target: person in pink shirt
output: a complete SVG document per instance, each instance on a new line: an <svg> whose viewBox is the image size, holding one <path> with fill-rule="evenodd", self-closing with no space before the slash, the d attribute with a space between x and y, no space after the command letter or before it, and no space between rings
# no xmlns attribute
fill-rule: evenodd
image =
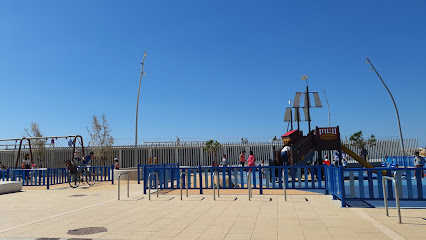
<svg viewBox="0 0 426 240"><path fill-rule="evenodd" d="M248 166L250 167L254 167L255 165L255 158L252 151L249 151ZM252 171L251 168L250 171Z"/></svg>

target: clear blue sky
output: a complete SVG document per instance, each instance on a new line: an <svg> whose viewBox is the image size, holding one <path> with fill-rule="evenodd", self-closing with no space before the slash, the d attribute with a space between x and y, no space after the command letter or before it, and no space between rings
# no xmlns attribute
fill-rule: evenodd
<svg viewBox="0 0 426 240"><path fill-rule="evenodd" d="M141 90L139 131L140 141L174 140L177 135L183 140L217 139L223 141L238 141L242 136L252 140L267 140L285 133L288 125L283 122L284 110L295 91L303 91L306 83L299 76L308 75L310 90L320 92L324 106L323 88L326 92L332 113L331 124L340 126L343 137L361 130L367 135L374 134L379 138L398 137L398 130L394 107L386 90L365 60L365 55L371 59L394 95L399 109L404 138L419 138L421 146L426 145L425 103L426 75L426 1L378 1L124 1L2 1L0 3L0 91L1 97L0 138L19 137L32 120L38 122L45 135L81 134L87 136L86 127L90 127L92 115L105 113L118 144L132 144L134 140L136 98L143 50L147 49L145 72ZM312 110L313 126L328 126L327 108ZM306 133L307 124L301 124Z"/></svg>

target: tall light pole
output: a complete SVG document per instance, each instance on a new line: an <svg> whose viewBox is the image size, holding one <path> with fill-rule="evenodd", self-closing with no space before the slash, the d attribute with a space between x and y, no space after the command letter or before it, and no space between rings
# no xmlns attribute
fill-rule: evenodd
<svg viewBox="0 0 426 240"><path fill-rule="evenodd" d="M325 90L323 89L324 94L328 109L328 119L329 127L331 127L330 114L331 116L330 111L329 105L326 95Z"/></svg>
<svg viewBox="0 0 426 240"><path fill-rule="evenodd" d="M138 112L139 100L141 84L142 79L143 75L147 75L143 72L144 67L145 57L147 56L146 52L146 48L144 51L143 60L141 64L142 66L140 78L138 92L137 100L136 113L136 122L135 133L135 137L134 156L134 163L136 167L138 164L138 154L137 150L138 128Z"/></svg>
<svg viewBox="0 0 426 240"><path fill-rule="evenodd" d="M396 112L398 124L399 126L400 140L402 151L404 156L406 156L403 139L401 127L399 115L397 107L394 99L390 91L385 83L381 77L378 72L375 68L372 63L369 59L370 58L366 57L367 61L366 62L370 64L372 68L370 71L373 70L375 71L378 77L381 81L388 92L393 102Z"/></svg>

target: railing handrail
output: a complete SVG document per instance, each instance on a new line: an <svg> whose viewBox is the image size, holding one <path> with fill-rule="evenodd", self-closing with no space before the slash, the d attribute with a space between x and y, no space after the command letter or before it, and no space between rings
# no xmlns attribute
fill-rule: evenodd
<svg viewBox="0 0 426 240"><path fill-rule="evenodd" d="M387 195L386 188L386 180L390 180L393 181L394 185L395 194L395 198L397 210L398 211L399 223L402 223L401 217L400 206L399 198L399 194L397 186L397 181L395 177L383 176L382 179L382 184L384 201L386 212L386 216L390 217L389 216L388 207Z"/></svg>
<svg viewBox="0 0 426 240"><path fill-rule="evenodd" d="M155 183L156 189L156 194L158 198L159 194L158 189L159 180L158 173L156 172L151 172L150 174L149 172L148 179L149 188L148 186L149 192L149 200L151 200L151 177L153 173L156 177L156 185Z"/></svg>
<svg viewBox="0 0 426 240"><path fill-rule="evenodd" d="M125 173L120 173L118 176L118 200L120 200L120 179L122 175L127 175L127 197L129 197L129 177L127 172Z"/></svg>

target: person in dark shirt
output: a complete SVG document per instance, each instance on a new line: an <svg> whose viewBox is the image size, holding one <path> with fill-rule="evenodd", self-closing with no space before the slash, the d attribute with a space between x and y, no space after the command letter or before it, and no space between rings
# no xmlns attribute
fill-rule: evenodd
<svg viewBox="0 0 426 240"><path fill-rule="evenodd" d="M94 160L94 153L92 152L90 152L90 154L84 157L83 158L82 165L88 165L93 158Z"/></svg>

